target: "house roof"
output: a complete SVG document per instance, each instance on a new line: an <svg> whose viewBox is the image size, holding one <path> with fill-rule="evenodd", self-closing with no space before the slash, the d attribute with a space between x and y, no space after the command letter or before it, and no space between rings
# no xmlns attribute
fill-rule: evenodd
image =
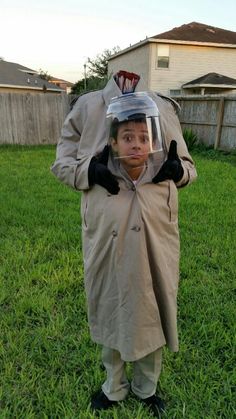
<svg viewBox="0 0 236 419"><path fill-rule="evenodd" d="M194 87L213 87L211 86L218 87L232 87L236 88L236 79L220 74L212 72L186 83L182 86L183 88Z"/></svg>
<svg viewBox="0 0 236 419"><path fill-rule="evenodd" d="M50 83L46 80L42 79L36 71L23 66L17 63L8 62L4 60L0 59L0 87L24 88L36 90L42 90L62 92L65 90L59 88L52 83Z"/></svg>
<svg viewBox="0 0 236 419"><path fill-rule="evenodd" d="M192 23L185 24L179 27L176 27L170 30L145 39L120 51L109 57L108 61L109 61L116 57L127 53L134 49L138 48L149 43L158 42L172 43L191 44L191 43L203 45L212 45L228 47L235 48L236 46L236 32L231 31L196 22L190 22Z"/></svg>
<svg viewBox="0 0 236 419"><path fill-rule="evenodd" d="M167 39L172 40L191 41L198 42L215 43L232 44L236 44L236 32L231 31L208 25L196 22L190 22L192 23L181 25L183 26L173 28L169 31L162 33L152 37L154 39Z"/></svg>
<svg viewBox="0 0 236 419"><path fill-rule="evenodd" d="M65 83L68 87L72 87L74 84L70 82L63 79L58 78L54 77L50 77L50 82L59 83Z"/></svg>

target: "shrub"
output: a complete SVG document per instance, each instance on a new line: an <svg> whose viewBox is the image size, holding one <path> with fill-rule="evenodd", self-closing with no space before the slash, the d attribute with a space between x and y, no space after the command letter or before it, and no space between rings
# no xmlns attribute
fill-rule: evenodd
<svg viewBox="0 0 236 419"><path fill-rule="evenodd" d="M185 128L183 131L183 136L189 151L190 150L194 149L199 143L199 139L198 141L197 133L196 135L192 130L192 129Z"/></svg>

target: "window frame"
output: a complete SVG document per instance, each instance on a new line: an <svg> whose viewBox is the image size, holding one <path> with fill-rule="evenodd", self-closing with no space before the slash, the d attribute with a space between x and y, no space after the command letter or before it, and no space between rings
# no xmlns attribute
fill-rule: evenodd
<svg viewBox="0 0 236 419"><path fill-rule="evenodd" d="M168 70L170 67L170 48L169 44L157 44L156 49L156 69L160 70ZM161 62L167 63L167 65L160 65Z"/></svg>

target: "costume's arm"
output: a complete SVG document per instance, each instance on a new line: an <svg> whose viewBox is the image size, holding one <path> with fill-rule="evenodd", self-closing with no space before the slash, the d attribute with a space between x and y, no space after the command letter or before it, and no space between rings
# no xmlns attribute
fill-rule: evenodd
<svg viewBox="0 0 236 419"><path fill-rule="evenodd" d="M193 182L197 178L197 174L195 166L192 158L188 151L186 144L184 140L180 123L177 114L173 112L171 115L171 120L173 117L173 123L169 124L172 128L175 124L175 128L174 132L172 132L173 127L168 134L168 138L171 142L172 139L176 140L177 144L177 153L180 159L181 164L183 168L183 175L180 181L176 183L176 187L182 187Z"/></svg>
<svg viewBox="0 0 236 419"><path fill-rule="evenodd" d="M175 140L177 144L177 148L176 150L182 166L183 170L183 175L179 181L175 183L177 187L182 187L192 182L197 178L197 174L193 160L189 153L185 142L183 136L181 127L178 116L171 102L164 100L159 104L161 112L161 120L162 132L167 153L170 147L171 141Z"/></svg>
<svg viewBox="0 0 236 419"><path fill-rule="evenodd" d="M64 183L69 186L78 190L86 190L97 184L103 187L111 194L117 194L119 190L118 182L107 167L109 152L108 146L104 147L102 153L98 154L97 145L97 140L95 140L96 130L103 128L103 123L101 120L104 113L104 106L103 102L98 100L99 94L96 100L93 96L89 101L86 94L78 99L74 107L67 117L63 126L60 140L57 147L57 151L56 160L52 167L52 172ZM97 121L94 115L100 115ZM89 106L89 102L93 109L93 111ZM99 122L99 126L96 125L96 121ZM95 126L91 129L91 124ZM101 133L101 141L103 137Z"/></svg>
<svg viewBox="0 0 236 419"><path fill-rule="evenodd" d="M89 188L88 179L88 167L91 160L92 156L84 156L78 159L78 149L83 127L81 114L80 113L80 98L76 103L74 107L67 116L63 125L61 132L61 136L57 146L56 155L56 159L51 168L53 173L61 182L73 188L80 190L85 190Z"/></svg>

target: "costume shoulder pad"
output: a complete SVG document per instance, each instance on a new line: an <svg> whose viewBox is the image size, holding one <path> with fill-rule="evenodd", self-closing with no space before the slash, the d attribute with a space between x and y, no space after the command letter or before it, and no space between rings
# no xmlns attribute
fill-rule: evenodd
<svg viewBox="0 0 236 419"><path fill-rule="evenodd" d="M170 102L174 108L177 114L178 113L179 113L181 109L181 108L178 102L175 101L175 100L168 96L166 96L160 93L156 92L155 92L157 96L159 96L161 98Z"/></svg>
<svg viewBox="0 0 236 419"><path fill-rule="evenodd" d="M98 92L96 91L101 91L101 89L93 89L95 90L91 90L83 92L78 95L71 100L70 105L70 110L72 110L75 104L78 100L80 98L83 96L87 95L91 93Z"/></svg>

